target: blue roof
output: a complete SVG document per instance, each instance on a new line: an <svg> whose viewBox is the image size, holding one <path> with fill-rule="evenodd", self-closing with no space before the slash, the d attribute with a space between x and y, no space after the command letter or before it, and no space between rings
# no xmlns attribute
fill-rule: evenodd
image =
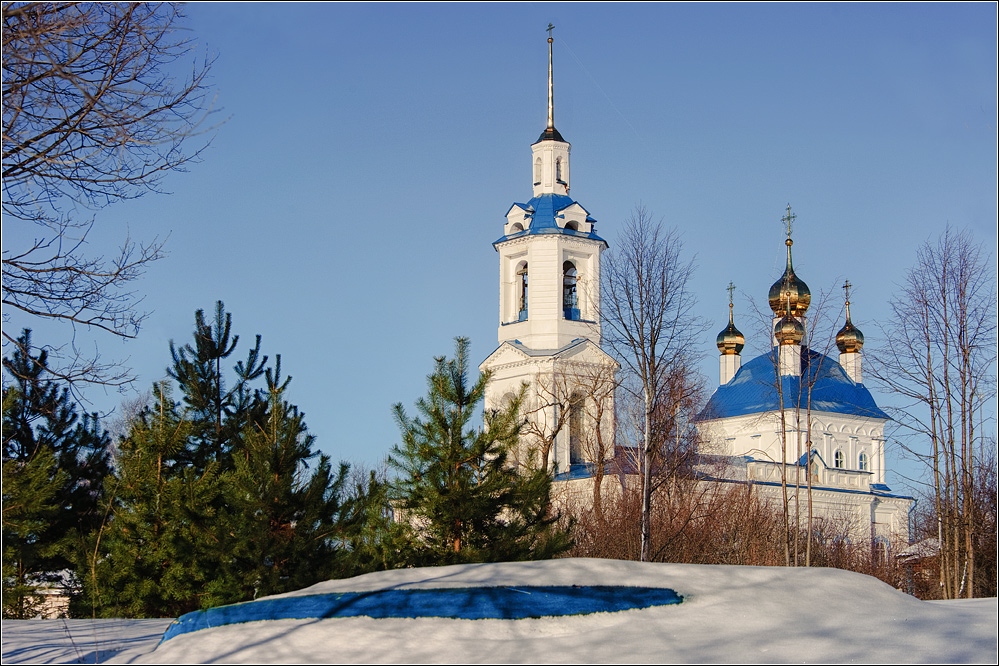
<svg viewBox="0 0 999 666"><path fill-rule="evenodd" d="M525 211L525 218L529 218L525 230L503 236L494 242L494 246L504 241L529 235L552 234L568 235L603 242L606 246L606 241L596 234L566 229L559 225L556 219L562 211L577 203L567 195L549 194L543 194L531 199L526 203L516 203L510 208L519 207ZM597 222L586 212L588 222Z"/></svg>
<svg viewBox="0 0 999 666"><path fill-rule="evenodd" d="M809 384L811 384L811 410L890 420L889 416L879 409L869 391L861 384L853 382L839 363L827 356L805 348L802 354L802 375L781 377L781 392L785 409L807 409L809 401ZM762 355L743 365L732 380L716 389L705 408L695 420L702 421L780 410L780 402L775 379L776 371L773 353Z"/></svg>

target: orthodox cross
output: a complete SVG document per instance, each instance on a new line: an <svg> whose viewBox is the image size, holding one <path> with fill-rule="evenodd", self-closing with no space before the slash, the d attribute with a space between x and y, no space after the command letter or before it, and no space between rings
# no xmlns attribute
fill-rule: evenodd
<svg viewBox="0 0 999 666"><path fill-rule="evenodd" d="M547 29L547 31L549 34L549 40L553 39L552 38L552 30L554 29L554 25L550 22Z"/></svg>
<svg viewBox="0 0 999 666"><path fill-rule="evenodd" d="M796 215L791 212L790 204L787 204L786 215L782 218L782 222L786 223L787 229L787 235L789 239L791 237L792 227L792 222L796 219Z"/></svg>
<svg viewBox="0 0 999 666"><path fill-rule="evenodd" d="M848 306L849 304L849 290L852 285L850 284L848 280L842 286L844 290L846 295L846 302Z"/></svg>
<svg viewBox="0 0 999 666"><path fill-rule="evenodd" d="M730 298L730 308L733 304L733 295L735 288L734 284L730 280L730 282L729 286L725 289L729 292Z"/></svg>

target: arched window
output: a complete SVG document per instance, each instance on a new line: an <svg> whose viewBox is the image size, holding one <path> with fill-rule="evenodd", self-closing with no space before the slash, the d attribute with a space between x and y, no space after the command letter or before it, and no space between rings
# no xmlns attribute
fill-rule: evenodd
<svg viewBox="0 0 999 666"><path fill-rule="evenodd" d="M511 228L511 233L516 233L520 232L525 230L524 229L523 225L519 222L516 222Z"/></svg>
<svg viewBox="0 0 999 666"><path fill-rule="evenodd" d="M859 453L859 458L858 463L860 471L869 471L869 459L867 453L863 451Z"/></svg>
<svg viewBox="0 0 999 666"><path fill-rule="evenodd" d="M555 165L555 178L557 183L563 183L561 158L556 158Z"/></svg>
<svg viewBox="0 0 999 666"><path fill-rule="evenodd" d="M583 451L583 396L578 394L574 394L571 399L569 409L569 425L570 439L569 443L570 465L584 464Z"/></svg>
<svg viewBox="0 0 999 666"><path fill-rule="evenodd" d="M844 468L844 455L842 450L836 450L834 454L834 468Z"/></svg>
<svg viewBox="0 0 999 666"><path fill-rule="evenodd" d="M578 222L574 221L570 221L565 224L564 228L568 230L577 231L579 227Z"/></svg>
<svg viewBox="0 0 999 666"><path fill-rule="evenodd" d="M519 278L519 300L518 298L519 312L518 317L519 321L525 321L528 317L528 266L526 262L516 271Z"/></svg>
<svg viewBox="0 0 999 666"><path fill-rule="evenodd" d="M564 318L570 320L578 320L580 317L578 306L577 291L577 273L574 265L570 260L563 263L563 304Z"/></svg>
<svg viewBox="0 0 999 666"><path fill-rule="evenodd" d="M536 159L534 166L534 185L541 185L542 163L540 157Z"/></svg>

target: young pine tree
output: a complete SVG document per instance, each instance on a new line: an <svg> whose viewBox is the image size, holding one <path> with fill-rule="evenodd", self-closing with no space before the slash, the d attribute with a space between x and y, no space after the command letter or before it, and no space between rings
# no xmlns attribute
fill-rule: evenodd
<svg viewBox="0 0 999 666"><path fill-rule="evenodd" d="M37 605L30 598L35 587L50 582L73 583L83 552L83 539L100 524L99 501L104 478L109 472L109 437L101 429L96 416L84 414L81 420L67 389L46 377L47 353L43 350L35 357L24 351L32 348L30 329L22 333L11 357L2 361L11 383L3 391L3 513L4 613L22 617Z"/></svg>
<svg viewBox="0 0 999 666"><path fill-rule="evenodd" d="M437 565L468 562L509 561L547 558L568 549L571 543L567 534L556 527L558 517L550 514L550 477L542 470L520 474L507 462L509 452L517 444L520 430L519 397L504 410L487 413L484 428L470 427L490 376L482 373L474 387L467 386L468 339L457 337L454 359L435 358L435 370L428 378L428 395L415 404L422 417L409 418L401 404L395 406L395 416L402 433L402 446L395 446L388 462L400 472L391 496L403 519L416 531L414 565Z"/></svg>
<svg viewBox="0 0 999 666"><path fill-rule="evenodd" d="M226 485L228 534L231 538L227 566L238 583L243 599L295 590L338 575L344 567L343 545L347 514L342 503L343 487L349 467L343 462L335 473L328 456L320 454L314 470L308 470L308 462L318 456L312 449L315 439L307 430L303 415L283 398L291 377L281 381L280 354L273 369L266 369L266 406L245 425L240 442L233 455L235 468Z"/></svg>
<svg viewBox="0 0 999 666"><path fill-rule="evenodd" d="M134 421L126 438L120 442L116 477L108 480L109 521L92 543L89 577L85 580L88 597L98 615L109 617L174 617L190 611L236 600L230 582L221 579L223 551L217 532L217 509L221 496L221 481L217 463L211 462L201 471L182 459L192 424L178 412L166 382L155 386L155 403Z"/></svg>
<svg viewBox="0 0 999 666"><path fill-rule="evenodd" d="M250 421L250 413L260 404L249 384L262 376L268 359L260 354L261 337L257 335L254 347L249 350L246 362L237 362L234 367L235 379L231 382L226 381L223 362L233 354L239 339L238 335L231 336L232 315L226 312L223 301L217 301L212 322L206 321L204 311L200 309L195 312L194 344L177 347L170 341L172 365L167 371L169 376L178 382L192 424L191 439L186 456L197 469L205 469L211 461L219 462L224 469L231 469L231 455L245 426Z"/></svg>

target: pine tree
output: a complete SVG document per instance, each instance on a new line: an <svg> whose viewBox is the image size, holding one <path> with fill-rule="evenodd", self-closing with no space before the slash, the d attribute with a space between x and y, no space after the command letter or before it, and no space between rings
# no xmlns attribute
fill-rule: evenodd
<svg viewBox="0 0 999 666"><path fill-rule="evenodd" d="M173 617L194 610L237 600L228 581L219 580L223 550L218 538L216 518L222 487L218 464L212 461L201 471L182 458L193 424L179 413L171 397L169 384L165 382L154 387L155 403L134 421L126 438L120 442L116 478L108 479L109 522L94 540L90 574L85 581L89 598L98 614L109 617Z"/></svg>
<svg viewBox="0 0 999 666"><path fill-rule="evenodd" d="M100 524L99 501L104 478L109 472L109 437L102 430L96 415L84 414L81 420L67 388L47 378L47 354L43 351L35 358L21 351L32 348L30 330L25 330L18 341L13 354L2 362L12 382L4 391L3 431L4 608L7 613L9 599L18 609L15 614L25 613L32 603L23 597L35 587L47 583L73 584L82 556L84 538ZM13 597L8 594L8 583L19 590Z"/></svg>
<svg viewBox="0 0 999 666"><path fill-rule="evenodd" d="M228 387L222 363L235 351L239 336L230 336L232 321L231 313L226 313L223 301L217 301L213 319L209 324L201 308L195 312L194 345L188 344L178 348L171 340L170 348L173 364L167 371L169 376L177 381L194 424L188 454L190 461L197 469L204 469L212 460L221 463L224 469L230 469L232 464L230 456L246 423L252 410L260 405L250 387L250 383L262 376L268 359L260 354L261 335L257 335L254 347L249 350L246 362L238 361L234 367L236 377L234 383Z"/></svg>
<svg viewBox="0 0 999 666"><path fill-rule="evenodd" d="M564 551L572 544L567 534L556 527L558 516L550 514L550 477L541 470L520 475L508 461L508 454L517 443L521 424L518 414L521 398L517 398L506 409L486 412L484 428L473 429L469 426L483 397L490 374L485 372L470 389L467 380L469 340L457 337L454 359L435 358L435 370L428 378L428 395L416 403L422 417L409 418L400 404L395 406L395 416L402 433L402 445L394 447L389 463L402 473L393 486L392 498L402 520L409 523L416 532L417 565L543 559Z"/></svg>
<svg viewBox="0 0 999 666"><path fill-rule="evenodd" d="M319 455L315 469L308 473L308 463L318 456L312 449L315 439L307 430L303 414L283 398L291 377L281 380L280 354L273 368L266 368L266 405L245 426L234 459L235 468L227 487L227 519L231 539L229 567L234 579L238 579L244 599L279 593L308 586L342 573L345 555L343 548L346 526L346 508L342 506L343 486L350 467L343 462L335 473L328 455Z"/></svg>

